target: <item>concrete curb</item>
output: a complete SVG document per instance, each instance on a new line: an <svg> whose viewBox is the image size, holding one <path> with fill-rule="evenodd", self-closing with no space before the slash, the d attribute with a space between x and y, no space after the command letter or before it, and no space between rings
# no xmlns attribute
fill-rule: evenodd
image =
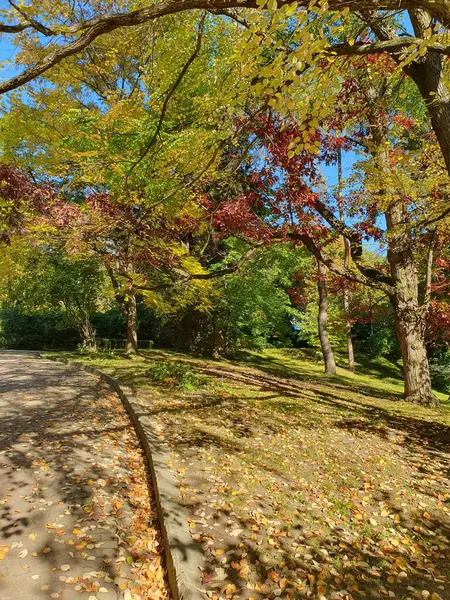
<svg viewBox="0 0 450 600"><path fill-rule="evenodd" d="M175 478L166 464L171 460L169 449L159 438L151 421L151 415L146 414L147 407L139 402L131 389L105 373L93 367L65 358L49 357L39 353L40 358L60 362L97 376L106 383L118 394L132 421L147 459L151 475L157 509L158 520L161 530L169 585L173 600L201 600L205 597L201 592L200 568L203 563L203 556L199 545L192 540L187 523L188 513L181 500Z"/></svg>

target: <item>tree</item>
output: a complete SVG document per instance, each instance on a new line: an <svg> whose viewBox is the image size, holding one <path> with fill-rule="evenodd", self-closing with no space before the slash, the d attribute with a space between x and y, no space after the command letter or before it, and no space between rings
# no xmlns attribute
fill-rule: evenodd
<svg viewBox="0 0 450 600"><path fill-rule="evenodd" d="M353 346L352 329L350 314L350 308L349 289L348 282L344 280L343 291L343 303L345 327L347 342L348 366L351 371L355 370L354 350ZM337 172L338 178L337 191L337 195L336 199L339 213L339 218L342 223L346 220L343 199L343 185L342 162L342 147L343 145L340 139L337 148ZM351 253L350 245L347 239L343 235L344 255L344 268L348 269L350 267Z"/></svg>
<svg viewBox="0 0 450 600"><path fill-rule="evenodd" d="M200 263L189 251L188 239L196 236L201 225L200 213L197 206L185 205L175 215L172 208L168 213L162 204L156 209L148 210L137 204L131 205L127 202L121 202L106 194L97 194L90 195L81 205L61 200L55 204L47 219L54 236L63 243L68 254L79 259L93 258L102 263L111 283L115 299L126 317L127 325L127 335L126 352L131 355L137 351L137 323L136 298L139 294L148 305L155 306L162 314L184 306L195 305L201 311L210 306L209 295L213 290Z"/></svg>
<svg viewBox="0 0 450 600"><path fill-rule="evenodd" d="M21 274L9 286L7 297L8 304L20 307L25 310L44 310L53 309L60 310L62 315L62 324L68 325L77 329L85 347L90 350L95 348L95 334L90 322L90 315L98 310L107 306L110 296L106 283L105 275L97 261L92 259L77 260L69 259L60 248L46 245L37 246L27 256L26 263Z"/></svg>
<svg viewBox="0 0 450 600"><path fill-rule="evenodd" d="M404 0L399 7L397 0L364 0L360 3L349 0L331 0L326 5L301 2L291 3L248 0L241 2L234 0L195 0L169 1L129 11L121 5L110 7L118 11L103 15L96 2L90 2L89 9L78 12L74 6L68 14L63 3L50 7L46 0L33 4L33 9L13 6L4 15L7 23L0 25L3 34L17 36L24 49L24 62L30 65L23 72L0 85L0 92L7 92L35 79L69 57L84 52L105 33L111 36L118 30L128 30L170 15L202 8L219 17L226 16L250 31L250 36L243 47L245 55L251 55L261 42L264 53L267 45L263 39L273 34L273 23L268 28L264 12L275 13L274 25L279 31L289 27L292 44L283 49L284 56L279 59L269 78L274 80L264 95L279 103L277 98L282 90L288 91L299 70L296 66L299 60L311 65L320 65L323 57L389 53L412 80L416 83L426 105L448 169L450 169L450 97L446 84L446 65L443 57L450 54L446 34L450 21L450 11L445 0ZM404 28L394 21L399 8L407 12L414 29L414 35L405 35ZM255 27L254 12L255 8L265 9L261 12L262 29ZM57 40L50 51L44 52L42 47L50 40ZM312 18L304 20L305 7L309 9ZM363 26L352 26L355 16ZM254 79L252 68L243 68ZM332 20L337 10L337 24ZM239 12L229 11L230 8L239 8ZM297 26L293 33L292 20ZM313 28L317 33L311 36Z"/></svg>
<svg viewBox="0 0 450 600"><path fill-rule="evenodd" d="M170 0L136 10L119 12L103 15L97 10L96 3L91 3L94 14L91 18L83 18L83 13L77 14L75 6L67 16L62 2L59 14L55 7L50 13L48 1L42 0L33 9L12 7L4 16L11 24L3 23L0 27L1 33L12 35L25 33L30 38L34 36L40 40L57 39L60 35L64 41L55 46L35 63L18 75L11 78L0 86L0 93L10 91L38 77L65 59L86 49L99 37L119 29L139 26L165 16L190 10L203 9L233 17L227 10L231 8L274 8L272 4L253 0L210 0ZM397 0L363 0L359 3L355 0L330 0L327 4L330 10L361 11L410 9L412 14L422 13L446 27L450 25L450 10L445 0L405 0L400 7ZM310 2L299 2L295 4L301 9L310 7ZM396 51L399 46L405 47L404 40L400 45L397 39L394 44L389 40ZM282 7L293 3L281 1L274 5ZM63 14L69 22L61 24Z"/></svg>
<svg viewBox="0 0 450 600"><path fill-rule="evenodd" d="M328 310L328 299L326 279L326 268L323 262L319 260L317 262L317 285L319 296L318 327L319 336L325 367L325 373L330 374L336 374L336 366L333 352L330 343L327 330Z"/></svg>
<svg viewBox="0 0 450 600"><path fill-rule="evenodd" d="M356 139L370 157L363 171L363 189L355 191L354 208L366 217L355 226L349 226L338 217L325 197L312 189L317 180L316 149L322 143L317 132L311 135L308 145L299 143L303 136L302 129L292 121L284 121L272 116L262 117L252 130L265 152L265 165L250 176L250 191L227 203L215 212L219 227L243 227L243 232L251 238L281 239L305 245L315 257L336 274L383 292L391 299L396 317L396 329L402 350L405 380L405 397L408 401L435 406L437 401L431 390L424 336L429 299L428 292L420 302L421 287L418 280L418 257L414 249L418 243L447 212L438 212L445 195L436 189L436 179L423 177L423 157L408 139L409 120L393 115L390 127L386 105L389 87L382 84L388 77L385 64L377 79L373 69L366 78L361 72L359 84L354 78L344 83L341 101L345 106L345 97L350 97L352 103L348 110L357 125ZM390 272L365 263L362 248L362 237L383 237L388 247L387 258ZM352 261L351 270L325 250L335 235L344 236L349 241ZM405 144L390 154L390 141L404 135ZM384 233L376 223L379 211L384 212L387 226ZM405 197L404 186L408 180L411 192ZM354 119L354 104L359 106L358 119ZM367 126L358 129L364 113ZM405 173L405 165L409 159L412 168ZM358 93L365 93L364 102L359 102ZM399 176L401 183L396 188L393 183ZM416 168L422 174L419 186ZM424 201L436 198L426 206ZM429 278L430 265L425 280ZM364 72L365 62L360 65Z"/></svg>

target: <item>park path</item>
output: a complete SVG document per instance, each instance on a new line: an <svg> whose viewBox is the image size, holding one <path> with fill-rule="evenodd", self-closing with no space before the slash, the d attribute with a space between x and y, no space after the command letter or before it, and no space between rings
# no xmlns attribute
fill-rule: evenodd
<svg viewBox="0 0 450 600"><path fill-rule="evenodd" d="M145 463L137 443L135 433L119 399L95 377L62 364L26 355L0 354L0 600L39 600L57 598L65 600L166 599L168 595L161 556L161 546L152 499L149 493Z"/></svg>

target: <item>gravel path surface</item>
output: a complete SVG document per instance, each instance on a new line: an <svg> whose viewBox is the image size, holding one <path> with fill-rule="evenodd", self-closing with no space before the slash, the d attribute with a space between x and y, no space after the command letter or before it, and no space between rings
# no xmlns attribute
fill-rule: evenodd
<svg viewBox="0 0 450 600"><path fill-rule="evenodd" d="M65 600L166 599L168 595L161 555L161 546L144 459L136 441L136 436L120 400L96 378L65 365L26 355L0 354L0 600L61 598Z"/></svg>

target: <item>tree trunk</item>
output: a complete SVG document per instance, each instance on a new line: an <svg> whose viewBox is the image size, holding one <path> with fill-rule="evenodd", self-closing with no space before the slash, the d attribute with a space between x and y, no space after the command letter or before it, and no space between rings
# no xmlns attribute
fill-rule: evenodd
<svg viewBox="0 0 450 600"><path fill-rule="evenodd" d="M399 200L391 205L386 213L387 226L390 233L388 248L388 260L395 289L395 293L391 300L394 308L395 316L395 330L401 349L403 362L404 384L404 397L406 401L432 407L437 407L439 403L432 391L428 360L425 343L425 306L420 306L418 276L414 258L413 246L409 231L404 225L405 215L405 208Z"/></svg>
<svg viewBox="0 0 450 600"><path fill-rule="evenodd" d="M404 384L405 388L404 395L406 401L434 408L439 406L439 402L432 392L428 361L424 337L425 325L425 319L422 315L420 308L413 302L396 298L395 321L396 334L400 344L403 362Z"/></svg>
<svg viewBox="0 0 450 600"><path fill-rule="evenodd" d="M420 306L418 277L414 254L414 242L408 216L408 208L395 189L385 189L384 195L393 199L385 213L388 236L388 244L387 259L389 264L394 292L391 299L395 314L395 330L402 352L404 380L404 397L406 401L436 408L439 403L432 391L428 360L425 343L425 325L426 305ZM372 133L375 151L374 156L382 178L389 183L389 160L386 127L375 116L372 121Z"/></svg>
<svg viewBox="0 0 450 600"><path fill-rule="evenodd" d="M226 349L226 340L222 329L220 326L219 320L214 313L212 319L211 354L213 359L219 359L224 353Z"/></svg>
<svg viewBox="0 0 450 600"><path fill-rule="evenodd" d="M351 320L349 316L349 292L346 280L343 295L344 315L345 327L347 342L348 364L349 369L353 372L355 371L354 351L353 345ZM338 149L337 165L338 169L338 182L337 199L339 210L339 214L341 222L344 222L345 218L342 191L343 189L342 178L342 154L340 146ZM350 242L343 236L344 252L344 266L347 270L350 266L350 261L351 255Z"/></svg>
<svg viewBox="0 0 450 600"><path fill-rule="evenodd" d="M351 321L349 317L349 295L348 288L344 288L344 297L343 301L344 307L344 311L345 327L347 342L348 366L349 370L353 372L355 371L354 349L353 345L352 330L352 326Z"/></svg>
<svg viewBox="0 0 450 600"><path fill-rule="evenodd" d="M329 341L327 329L327 322L328 300L326 282L326 268L324 264L317 260L318 271L317 272L317 284L319 295L318 331L325 367L325 373L332 374L336 374L336 367L333 352Z"/></svg>
<svg viewBox="0 0 450 600"><path fill-rule="evenodd" d="M443 63L444 58L434 53L427 58L427 69L423 71L415 68L410 69L411 76L414 80L420 92L426 103L432 126L441 150L447 171L450 175L450 94L446 86L442 81Z"/></svg>
<svg viewBox="0 0 450 600"><path fill-rule="evenodd" d="M440 147L448 173L450 174L450 94L444 79L444 67L448 58L433 50L428 50L424 56L417 59L403 67L404 72L414 81L426 105L433 129ZM423 38L427 29L433 26L431 11L409 6L408 10L415 37ZM397 37L396 33L387 20L377 18L377 13L371 14L369 11L367 21L379 39L386 41ZM443 0L442 4L448 9L448 0ZM400 58L393 55L394 59L400 62Z"/></svg>
<svg viewBox="0 0 450 600"><path fill-rule="evenodd" d="M79 329L82 337L84 349L85 348L90 351L95 351L96 347L95 336L90 323L89 316L85 315L81 320Z"/></svg>
<svg viewBox="0 0 450 600"><path fill-rule="evenodd" d="M126 305L127 329L126 352L127 355L136 354L138 349L137 340L137 314L136 297L133 295L127 300Z"/></svg>

